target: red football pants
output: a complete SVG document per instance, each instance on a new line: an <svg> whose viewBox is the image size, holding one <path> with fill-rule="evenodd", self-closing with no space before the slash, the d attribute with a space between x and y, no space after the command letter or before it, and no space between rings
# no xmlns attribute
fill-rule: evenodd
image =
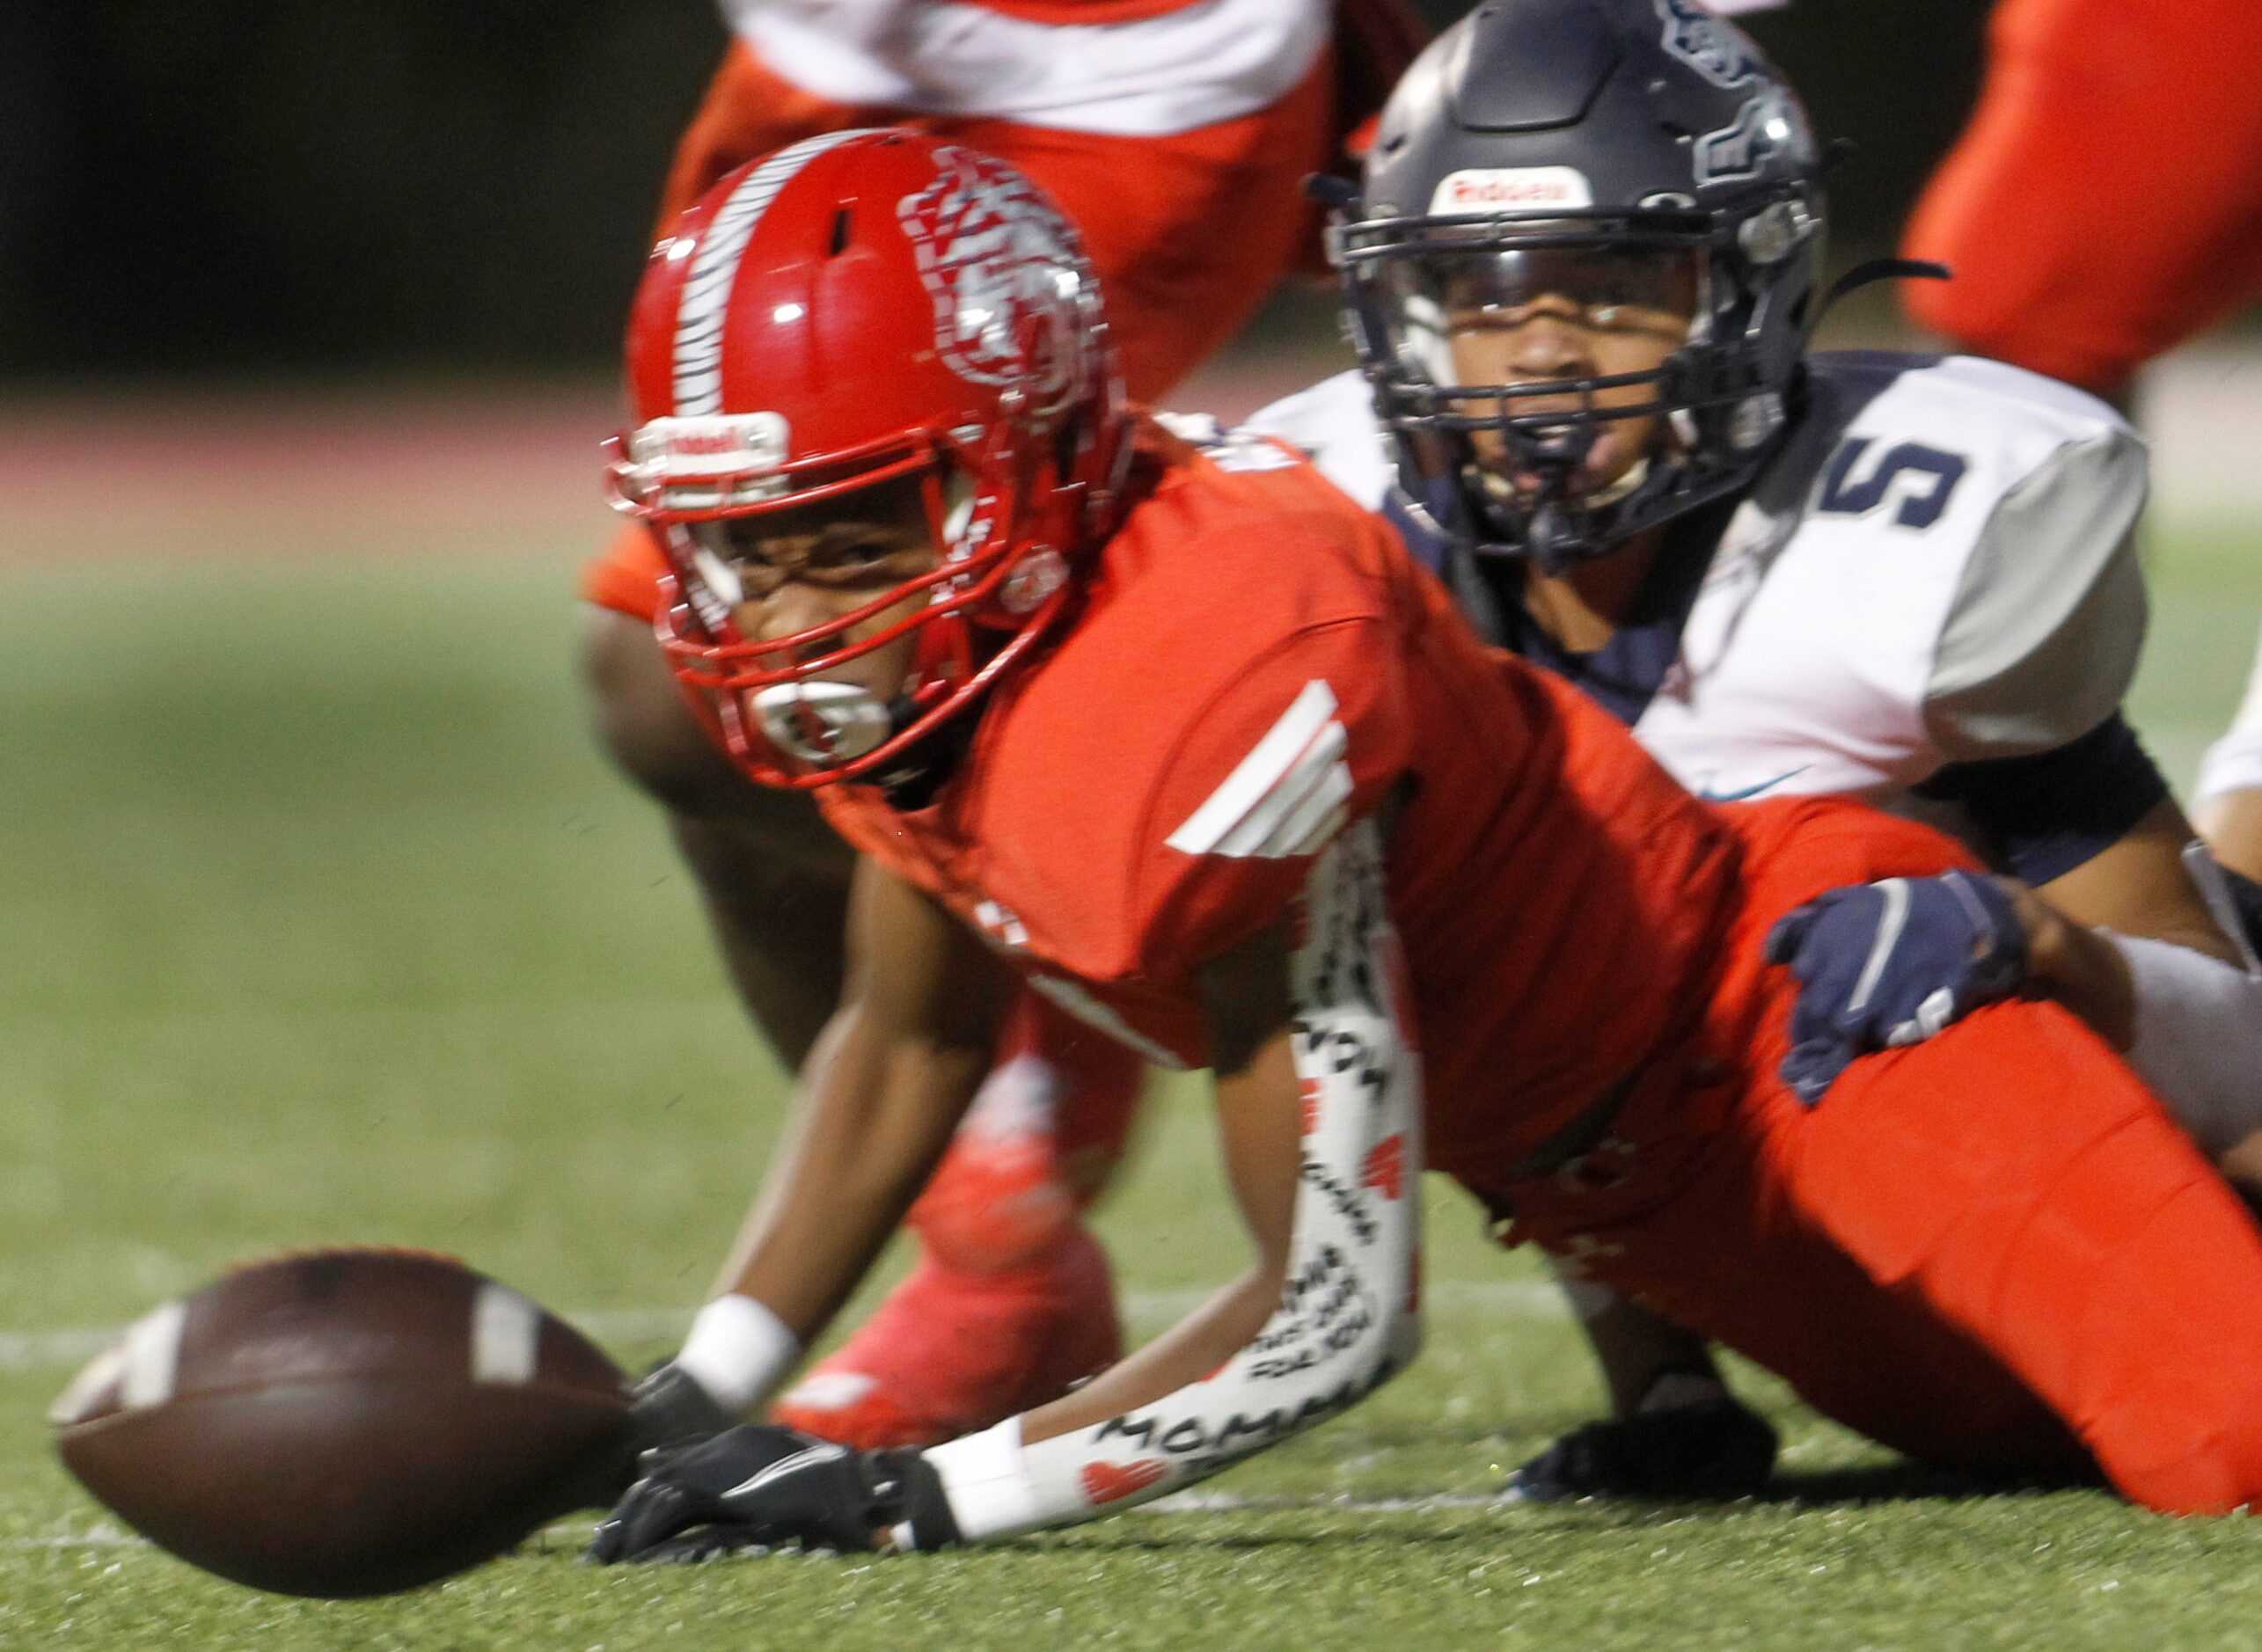
<svg viewBox="0 0 2262 1652"><path fill-rule="evenodd" d="M1080 1215L1101 1193L1125 1148L1146 1068L1138 1054L1023 987L1015 995L1000 1033L996 1063L909 1218L934 1260L962 1273L992 1274L1042 1265L1063 1242L1080 1231Z"/></svg>
<svg viewBox="0 0 2262 1652"><path fill-rule="evenodd" d="M1909 223L1903 251L1953 267L1954 281L1907 282L1905 301L1916 319L1962 345L2087 387L2112 391L2147 360L2252 301L2262 290L2262 24L2251 0L2150 0L2144 5L2096 4L2092 0L2001 0L1992 18L1988 70L1973 120L1934 178Z"/></svg>
<svg viewBox="0 0 2262 1652"><path fill-rule="evenodd" d="M1553 1177L1504 1185L1494 1202L1513 1207L1519 1233L1582 1261L1586 1273L1780 1373L1816 1408L1887 1444L1933 1463L2053 1471L2081 1465L2085 1450L2127 1497L2163 1512L2216 1513L2262 1497L2262 1242L2244 1207L2140 1082L2101 1042L2056 1005L2015 1002L1987 1007L1929 1042L1857 1061L1812 1110L1777 1079L1794 983L1758 955L1766 928L1783 912L1829 886L1967 863L1953 844L1924 829L1823 800L1731 810L1749 846L1748 895L1706 1027L1680 1054L1653 1065L1602 1147Z"/></svg>

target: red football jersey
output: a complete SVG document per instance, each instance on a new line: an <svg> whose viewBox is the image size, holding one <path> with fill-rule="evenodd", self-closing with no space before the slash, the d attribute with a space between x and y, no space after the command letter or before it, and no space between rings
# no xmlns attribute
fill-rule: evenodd
<svg viewBox="0 0 2262 1652"><path fill-rule="evenodd" d="M1211 457L1151 428L1142 445L1160 473L1097 559L1087 603L1063 636L989 702L959 769L927 808L898 812L875 787L844 784L818 793L829 819L857 849L941 900L1012 958L1040 990L1162 1061L1207 1065L1197 968L1292 912L1315 858L1350 822L1373 817L1382 830L1390 910L1407 962L1425 1074L1431 1162L1440 1170L1499 1165L1525 1152L1607 1091L1698 1007L1736 885L1736 853L1721 822L1675 786L1609 716L1570 689L1479 643L1390 530L1280 447L1240 443Z"/></svg>

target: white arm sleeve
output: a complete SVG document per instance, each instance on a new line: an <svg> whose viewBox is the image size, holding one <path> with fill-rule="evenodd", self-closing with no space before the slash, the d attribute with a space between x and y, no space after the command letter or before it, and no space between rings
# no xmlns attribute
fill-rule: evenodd
<svg viewBox="0 0 2262 1652"><path fill-rule="evenodd" d="M1279 1306L1256 1337L1209 1378L1099 1425L1023 1446L1019 1419L930 1451L963 1537L969 1542L1094 1517L1180 1488L1348 1407L1409 1363L1420 1347L1418 1298L1421 1081L1412 1035L1401 1020L1406 996L1396 939L1387 917L1378 836L1370 822L1350 829L1318 859L1307 886L1292 969L1295 1063L1303 1097L1302 1160L1289 1268Z"/></svg>
<svg viewBox="0 0 2262 1652"><path fill-rule="evenodd" d="M2212 1159L2262 1127L2262 977L2193 950L2163 941L2102 932L2122 954L2131 969L2135 997L2135 1038L2125 1058Z"/></svg>

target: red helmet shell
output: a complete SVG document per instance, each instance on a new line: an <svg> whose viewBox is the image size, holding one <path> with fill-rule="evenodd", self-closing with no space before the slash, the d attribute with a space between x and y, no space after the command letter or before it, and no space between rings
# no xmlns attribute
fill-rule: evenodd
<svg viewBox="0 0 2262 1652"><path fill-rule="evenodd" d="M1129 430L1095 283L1072 226L1031 182L994 157L907 131L830 133L736 171L689 209L654 252L631 313L626 360L638 428L616 441L609 479L616 506L654 524L678 585L659 627L680 678L711 701L719 733L743 769L767 783L809 786L872 771L971 700L1057 617L1065 596L1063 574L1108 521ZM822 727L780 739L776 718L749 714L762 691L809 680L885 639L864 638L810 659L811 645L843 639L858 617L755 647L736 630L733 595L698 552L685 523L798 505L916 471L925 473L942 567L858 612L879 612L923 588L918 675L875 748L832 752ZM853 722L863 740L875 726L868 709Z"/></svg>

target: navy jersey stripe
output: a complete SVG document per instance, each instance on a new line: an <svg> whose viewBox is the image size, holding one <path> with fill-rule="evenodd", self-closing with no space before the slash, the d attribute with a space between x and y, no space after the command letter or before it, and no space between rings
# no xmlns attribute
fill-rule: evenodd
<svg viewBox="0 0 2262 1652"><path fill-rule="evenodd" d="M2118 711L2087 735L2056 749L2031 756L1951 764L1914 789L1922 797L1960 804L1978 826L1996 866L2038 887L2072 871L2118 841L2170 792L2166 782L2133 730Z"/></svg>

